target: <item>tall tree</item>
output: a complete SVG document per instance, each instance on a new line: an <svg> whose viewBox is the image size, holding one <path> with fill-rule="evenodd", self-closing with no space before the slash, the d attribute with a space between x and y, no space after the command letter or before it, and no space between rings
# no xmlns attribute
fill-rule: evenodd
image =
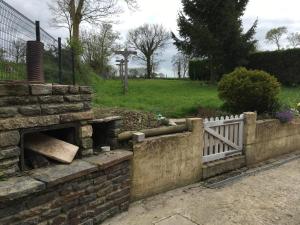
<svg viewBox="0 0 300 225"><path fill-rule="evenodd" d="M111 16L121 12L121 9L119 4L121 0L55 0L49 7L52 12L53 16L53 23L57 26L64 27L68 28L69 32L69 37L71 42L76 47L80 45L80 25L84 22L91 24L97 24L102 22L111 18ZM137 7L136 0L122 0L127 3L129 7L133 8ZM78 61L78 52L76 52L77 58Z"/></svg>
<svg viewBox="0 0 300 225"><path fill-rule="evenodd" d="M127 43L130 48L135 48L138 52L137 58L141 60L146 63L147 73L145 78L151 79L153 74L153 69L157 66L157 62L155 60L155 56L160 52L158 51L164 49L167 45L170 38L170 35L162 25L154 24L145 24L137 28L129 31L127 38Z"/></svg>
<svg viewBox="0 0 300 225"><path fill-rule="evenodd" d="M222 73L227 72L238 66L243 65L248 54L255 49L256 40L253 39L257 24L256 20L248 31L243 32L242 22L241 18L243 15L249 0L182 0L183 10L179 13L178 20L179 33L181 38L176 37L173 33L174 43L178 49L194 57L202 58L208 60L211 74L211 80L213 81L217 80Z"/></svg>
<svg viewBox="0 0 300 225"><path fill-rule="evenodd" d="M113 31L111 24L104 24L106 23L100 25L100 30L96 32L95 31L89 32L86 31L82 33L83 58L85 62L89 64L92 68L102 76L105 77L107 76L107 72L112 68L109 66L109 62L114 51L118 48L118 44L116 42L120 36L118 32Z"/></svg>
<svg viewBox="0 0 300 225"><path fill-rule="evenodd" d="M290 33L287 38L288 41L290 46L293 48L296 48L300 46L300 33L296 32L297 33Z"/></svg>
<svg viewBox="0 0 300 225"><path fill-rule="evenodd" d="M281 43L280 43L283 36L285 34L288 32L287 27L282 26L284 27L280 27L274 28L272 29L267 32L266 37L265 37L268 42L276 45L278 50L282 49L281 48Z"/></svg>
<svg viewBox="0 0 300 225"><path fill-rule="evenodd" d="M179 79L184 78L185 78L186 75L188 71L190 57L187 55L181 52L178 52L177 54L173 56L172 61L172 62L174 69L177 73Z"/></svg>

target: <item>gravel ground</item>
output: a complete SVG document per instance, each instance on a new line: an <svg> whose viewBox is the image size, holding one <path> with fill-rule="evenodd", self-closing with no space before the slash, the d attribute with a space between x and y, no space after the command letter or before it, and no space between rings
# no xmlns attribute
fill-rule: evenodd
<svg viewBox="0 0 300 225"><path fill-rule="evenodd" d="M113 218L105 222L104 225L207 225L229 225L233 224L254 225L300 225L300 160L296 160L279 167L266 171L260 173L254 176L246 177L221 189L209 189L205 188L199 184L176 190L163 194L138 202L132 204L129 211Z"/></svg>

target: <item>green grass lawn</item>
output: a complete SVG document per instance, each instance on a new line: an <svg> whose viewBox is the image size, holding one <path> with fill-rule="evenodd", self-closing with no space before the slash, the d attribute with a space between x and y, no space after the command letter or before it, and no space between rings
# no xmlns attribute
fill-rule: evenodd
<svg viewBox="0 0 300 225"><path fill-rule="evenodd" d="M218 97L216 86L204 84L200 82L184 80L129 80L129 92L125 97L122 93L122 88L120 80L96 80L94 87L96 93L94 97L94 106L117 107L147 111L164 115L170 117L179 117L184 116L196 111L198 107L212 108L217 109L222 105L222 101ZM300 101L300 87L296 88L283 88L282 92L280 96L281 101L287 104L293 105Z"/></svg>

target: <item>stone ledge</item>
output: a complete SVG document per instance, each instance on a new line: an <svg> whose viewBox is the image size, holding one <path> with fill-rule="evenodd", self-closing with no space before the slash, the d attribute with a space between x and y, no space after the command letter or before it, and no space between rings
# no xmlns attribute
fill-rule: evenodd
<svg viewBox="0 0 300 225"><path fill-rule="evenodd" d="M58 165L51 167L38 169L33 171L31 175L34 178L45 183L47 187L52 187L65 182L81 177L98 170L97 166L91 164L82 160L77 160L72 163L73 164L67 165Z"/></svg>
<svg viewBox="0 0 300 225"><path fill-rule="evenodd" d="M114 150L110 152L101 153L100 155L88 158L82 159L85 161L96 165L100 168L99 169L103 170L120 163L124 161L130 160L133 156L133 152L125 150Z"/></svg>
<svg viewBox="0 0 300 225"><path fill-rule="evenodd" d="M3 181L0 182L0 202L3 202L10 201L24 197L43 190L45 189L45 184L41 182L31 178L27 176L23 176L25 177L21 177L13 178Z"/></svg>
<svg viewBox="0 0 300 225"><path fill-rule="evenodd" d="M119 116L112 116L110 117L103 118L99 119L95 119L88 122L91 124L104 123L115 121L120 120L123 118Z"/></svg>

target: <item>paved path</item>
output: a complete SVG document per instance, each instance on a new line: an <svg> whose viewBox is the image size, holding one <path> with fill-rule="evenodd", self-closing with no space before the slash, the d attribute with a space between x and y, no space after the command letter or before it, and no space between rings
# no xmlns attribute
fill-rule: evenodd
<svg viewBox="0 0 300 225"><path fill-rule="evenodd" d="M207 225L227 225L232 224L255 225L300 225L300 160L296 160L277 168L259 173L256 176L246 177L221 189L208 189L203 187L199 184L166 193L138 202L132 204L128 213L124 213L105 222L104 225Z"/></svg>

